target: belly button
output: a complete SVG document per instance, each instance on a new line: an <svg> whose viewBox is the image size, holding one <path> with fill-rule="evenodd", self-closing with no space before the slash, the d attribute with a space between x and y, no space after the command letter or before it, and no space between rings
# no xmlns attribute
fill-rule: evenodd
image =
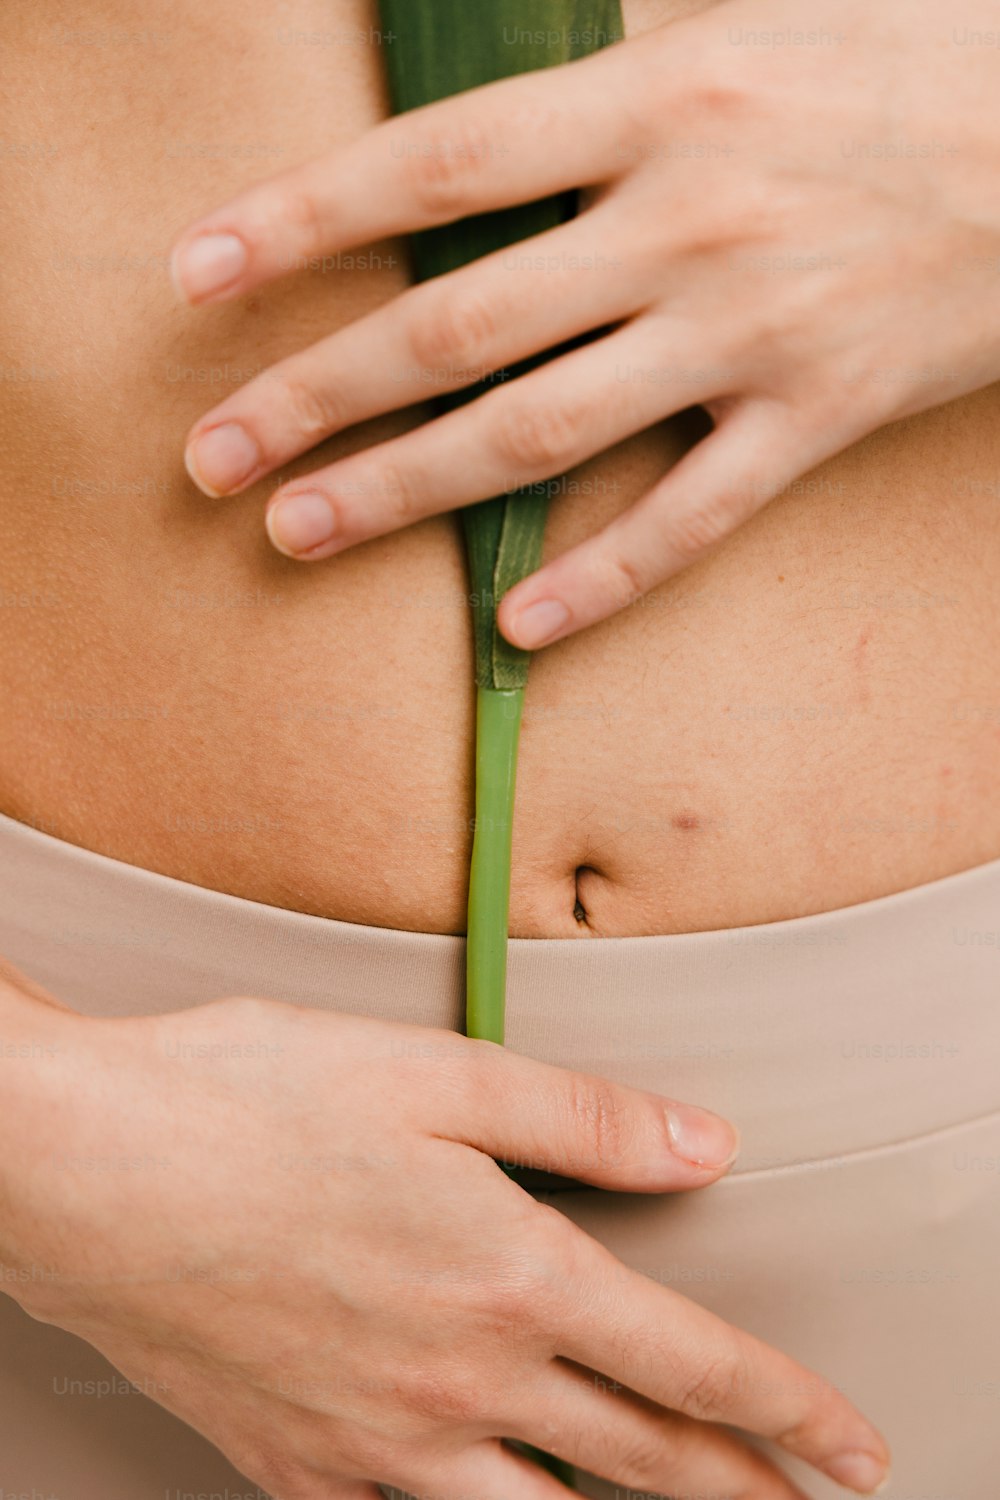
<svg viewBox="0 0 1000 1500"><path fill-rule="evenodd" d="M588 925L588 917L586 908L581 900L580 891L580 880L582 876L598 873L591 866L581 865L575 869L576 888L573 915L578 924Z"/></svg>

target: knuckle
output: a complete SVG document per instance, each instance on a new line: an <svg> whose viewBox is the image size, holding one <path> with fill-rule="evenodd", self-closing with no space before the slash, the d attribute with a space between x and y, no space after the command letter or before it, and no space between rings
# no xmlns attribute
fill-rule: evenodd
<svg viewBox="0 0 1000 1500"><path fill-rule="evenodd" d="M735 1412L747 1388L747 1372L746 1361L736 1348L718 1348L699 1361L698 1369L684 1385L678 1405L680 1411L698 1420L726 1420L727 1416Z"/></svg>
<svg viewBox="0 0 1000 1500"><path fill-rule="evenodd" d="M306 439L311 445L345 425L346 413L343 399L330 390L323 389L297 377L287 375L282 382L282 400L290 418L296 436Z"/></svg>
<svg viewBox="0 0 1000 1500"><path fill-rule="evenodd" d="M555 1243L555 1234L537 1239L526 1248L524 1263L518 1267L516 1278L509 1279L502 1296L503 1309L509 1320L527 1337L543 1332L548 1323L553 1297L564 1277L566 1258Z"/></svg>
<svg viewBox="0 0 1000 1500"><path fill-rule="evenodd" d="M400 1381L399 1390L400 1401L407 1414L436 1424L459 1426L472 1422L482 1417L483 1405L480 1380L466 1370L451 1370L428 1366L410 1367Z"/></svg>
<svg viewBox="0 0 1000 1500"><path fill-rule="evenodd" d="M670 521L667 537L670 551L684 564L692 562L727 536L732 527L732 519L728 505L717 498L712 504L704 505L674 515Z"/></svg>
<svg viewBox="0 0 1000 1500"><path fill-rule="evenodd" d="M481 367L496 337L496 322L491 310L478 294L451 289L428 296L414 318L410 334L410 347L417 365L434 370L440 368L449 372L457 368Z"/></svg>
<svg viewBox="0 0 1000 1500"><path fill-rule="evenodd" d="M746 257L759 246L771 253L786 243L787 224L796 220L789 191L779 200L776 191L769 182L770 199L759 183L740 182L727 187L724 203L722 194L696 199L682 209L675 219L674 242L679 252L688 257L726 252L731 275L747 264ZM746 329L756 338L771 327L784 335L789 319L787 300L788 288L781 288L781 295L769 289L768 297L746 298Z"/></svg>
<svg viewBox="0 0 1000 1500"><path fill-rule="evenodd" d="M583 1141L590 1156L590 1164L600 1167L617 1167L626 1161L635 1133L633 1117L622 1101L614 1086L600 1079L579 1078L571 1081L568 1102L574 1141Z"/></svg>
<svg viewBox="0 0 1000 1500"><path fill-rule="evenodd" d="M548 1322L545 1316L545 1299L551 1295L551 1288L530 1268L520 1267L516 1274L508 1273L489 1288L484 1288L471 1319L491 1342L498 1342L508 1352L514 1349L531 1350L541 1343L548 1344Z"/></svg>
<svg viewBox="0 0 1000 1500"><path fill-rule="evenodd" d="M716 69L714 73L704 74L696 81L692 90L695 104L703 112L727 120L735 121L745 118L752 110L756 91L735 73L719 73Z"/></svg>
<svg viewBox="0 0 1000 1500"><path fill-rule="evenodd" d="M761 91L759 68L746 68L738 59L721 58L713 48L704 46L689 54L688 65L676 82L679 107L695 111L702 120L707 115L729 121L743 119L758 107ZM651 90L656 90L655 68L651 66L648 81ZM660 107L662 111L662 63L660 63Z"/></svg>
<svg viewBox="0 0 1000 1500"><path fill-rule="evenodd" d="M470 121L458 123L449 130L435 130L421 138L409 159L409 187L418 206L424 213L434 216L450 216L462 210L471 200L476 183L489 159L489 141L485 131Z"/></svg>
<svg viewBox="0 0 1000 1500"><path fill-rule="evenodd" d="M683 1471L674 1461L661 1430L652 1428L615 1437L613 1448L616 1465L615 1472L621 1483L645 1489L651 1482L663 1483L675 1477L680 1478Z"/></svg>
<svg viewBox="0 0 1000 1500"><path fill-rule="evenodd" d="M466 1303L467 1317L492 1341L498 1340L508 1349L514 1345L530 1348L540 1342L547 1343L558 1291L567 1279L568 1258L557 1243L557 1231L541 1229L541 1219L533 1211L518 1222L515 1211L510 1229L513 1236L511 1242L477 1277Z"/></svg>
<svg viewBox="0 0 1000 1500"><path fill-rule="evenodd" d="M607 561L610 587L609 594L618 609L633 603L644 595L649 585L632 559L625 553L611 554Z"/></svg>
<svg viewBox="0 0 1000 1500"><path fill-rule="evenodd" d="M322 214L318 202L311 192L301 187L296 189L287 189L282 195L278 204L277 221L295 230L295 239L307 257L320 254L324 248L326 233Z"/></svg>
<svg viewBox="0 0 1000 1500"><path fill-rule="evenodd" d="M355 465L346 474L340 473L331 477L332 494L347 529L358 538L374 535L402 527L418 517L413 477L393 461L380 460L377 464Z"/></svg>
<svg viewBox="0 0 1000 1500"><path fill-rule="evenodd" d="M397 463L390 461L381 463L377 473L363 486L377 502L380 524L394 528L405 525L418 515L413 474Z"/></svg>
<svg viewBox="0 0 1000 1500"><path fill-rule="evenodd" d="M520 1328L529 1338L546 1338L558 1319L560 1303L566 1290L579 1281L574 1276L575 1260L570 1223L559 1210L540 1204L546 1213L562 1221L560 1226L546 1224L538 1234L539 1224L534 1224L535 1236L530 1241L528 1274L518 1293L516 1309Z"/></svg>
<svg viewBox="0 0 1000 1500"><path fill-rule="evenodd" d="M576 455L579 438L579 419L576 413L549 402L542 404L515 403L500 418L498 442L502 460L517 469L542 475L563 470L571 466Z"/></svg>

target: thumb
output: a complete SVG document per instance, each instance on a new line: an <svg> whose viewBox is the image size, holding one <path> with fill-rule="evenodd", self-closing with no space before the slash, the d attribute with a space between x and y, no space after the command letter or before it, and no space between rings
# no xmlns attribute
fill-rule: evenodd
<svg viewBox="0 0 1000 1500"><path fill-rule="evenodd" d="M721 1177L736 1157L740 1140L734 1127L714 1113L643 1090L632 1089L596 1075L568 1070L523 1057L493 1042L469 1040L470 1051L460 1086L435 1100L435 1132L488 1153L503 1166L549 1172L611 1190L654 1193L703 1187Z"/></svg>

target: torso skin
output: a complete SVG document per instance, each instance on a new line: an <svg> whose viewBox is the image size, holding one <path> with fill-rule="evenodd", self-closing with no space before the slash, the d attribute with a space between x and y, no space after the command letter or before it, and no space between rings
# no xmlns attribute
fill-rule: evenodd
<svg viewBox="0 0 1000 1500"><path fill-rule="evenodd" d="M178 231L246 184L360 132L386 112L378 49L363 38L375 15L361 0L297 0L294 5L179 0L141 8L117 0L21 2L1 20L0 195L5 219L0 271L0 499L4 522L0 559L0 811L109 856L256 900L354 922L440 932L462 932L470 831L473 688L463 558L456 519L439 518L313 567L286 561L266 543L261 512L271 481L234 501L207 501L187 480L180 453L188 426L241 380L395 294L407 279L399 246L380 246L333 271L300 272L236 305L193 312L174 300L165 257ZM531 670L519 774L510 931L529 938L669 933L777 920L863 901L1000 857L1000 387L879 432L784 495L711 557L615 618L538 656ZM631 503L692 440L690 421L651 431L582 469L552 507L547 547L558 552ZM625 1L633 32L700 7ZM327 445L294 468L303 469L413 418L396 418ZM697 185L697 160L676 164Z"/></svg>

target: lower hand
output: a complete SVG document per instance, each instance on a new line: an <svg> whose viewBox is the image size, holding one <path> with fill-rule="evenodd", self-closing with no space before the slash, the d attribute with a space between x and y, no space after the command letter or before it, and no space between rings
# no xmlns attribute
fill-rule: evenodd
<svg viewBox="0 0 1000 1500"><path fill-rule="evenodd" d="M721 1177L736 1145L732 1128L711 1114L445 1032L239 997L160 1017L73 1022L58 1105L26 1123L22 1168L31 1175L23 1254L59 1273L23 1290L28 1312L86 1338L130 1378L218 1446L254 1482L285 1500L379 1500L375 1482L446 1500L558 1499L566 1490L503 1439L525 1442L631 1489L791 1500L801 1492L718 1423L762 1434L841 1481L872 1489L885 1468L884 1442L839 1392L788 1358L623 1264L556 1210L533 1200L492 1159L527 1164L615 1191L657 1193L704 1187ZM71 1162L125 1160L136 1169L75 1172Z"/></svg>

